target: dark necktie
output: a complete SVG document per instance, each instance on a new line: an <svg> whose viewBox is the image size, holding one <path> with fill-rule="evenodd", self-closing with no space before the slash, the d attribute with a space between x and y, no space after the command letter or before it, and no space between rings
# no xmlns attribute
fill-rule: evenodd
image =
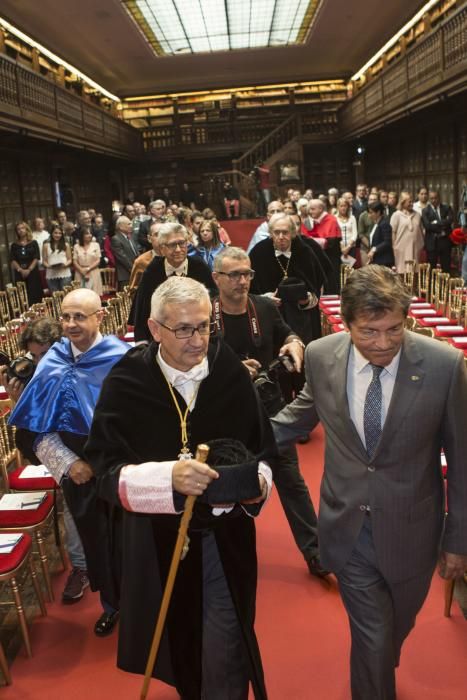
<svg viewBox="0 0 467 700"><path fill-rule="evenodd" d="M371 364L373 372L373 376L368 388L365 400L364 409L364 433L367 453L370 458L373 456L382 431L381 423L382 411L382 388L380 380L380 375L384 368Z"/></svg>

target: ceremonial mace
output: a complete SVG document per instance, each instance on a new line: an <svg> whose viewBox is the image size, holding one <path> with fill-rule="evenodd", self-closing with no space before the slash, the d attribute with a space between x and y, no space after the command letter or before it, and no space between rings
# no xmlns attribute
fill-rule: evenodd
<svg viewBox="0 0 467 700"><path fill-rule="evenodd" d="M177 538L163 595L152 642L145 671L144 680L140 696L140 700L146 699L164 627L176 577L180 561L187 554L189 543L187 533L193 510L194 504L196 499L196 495L189 495L186 499L184 512L180 522ZM204 444L200 444L197 448L195 460L205 463L207 459L209 451L209 447Z"/></svg>

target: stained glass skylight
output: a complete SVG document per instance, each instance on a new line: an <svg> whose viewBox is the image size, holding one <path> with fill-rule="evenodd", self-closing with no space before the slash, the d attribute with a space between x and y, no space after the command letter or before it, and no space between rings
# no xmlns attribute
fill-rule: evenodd
<svg viewBox="0 0 467 700"><path fill-rule="evenodd" d="M159 55L223 51L240 49L302 44L321 0L121 0L154 50Z"/></svg>

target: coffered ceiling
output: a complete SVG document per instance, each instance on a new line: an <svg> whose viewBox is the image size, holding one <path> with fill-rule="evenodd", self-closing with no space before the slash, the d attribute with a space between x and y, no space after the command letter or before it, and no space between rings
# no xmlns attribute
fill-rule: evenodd
<svg viewBox="0 0 467 700"><path fill-rule="evenodd" d="M238 86L350 77L403 25L425 4L419 0L321 0L303 44L199 53L185 53L158 56L120 0L1 0L0 15L86 74L112 93L122 97ZM264 0L251 0L251 12L260 11Z"/></svg>

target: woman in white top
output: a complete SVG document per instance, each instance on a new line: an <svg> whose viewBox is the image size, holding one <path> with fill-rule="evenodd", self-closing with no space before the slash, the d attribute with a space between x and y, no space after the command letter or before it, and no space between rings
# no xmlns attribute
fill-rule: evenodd
<svg viewBox="0 0 467 700"><path fill-rule="evenodd" d="M335 216L341 231L341 250L343 262L352 262L355 258L356 248L356 244L358 236L357 222L355 217L352 213L351 205L346 198L341 197L337 201L337 212ZM345 260L347 257L348 261Z"/></svg>
<svg viewBox="0 0 467 700"><path fill-rule="evenodd" d="M51 292L64 290L62 289L71 283L71 272L70 268L72 260L70 245L66 243L62 229L57 224L52 226L49 240L43 243L42 254L43 265L46 270L46 279L48 288Z"/></svg>
<svg viewBox="0 0 467 700"><path fill-rule="evenodd" d="M421 252L424 246L424 231L420 214L413 210L413 201L412 196L408 191L401 192L397 210L391 216L390 223L392 230L393 249L396 269L399 274L404 274L406 271L406 261L411 260L415 261L415 270L417 268Z"/></svg>
<svg viewBox="0 0 467 700"><path fill-rule="evenodd" d="M37 241L39 248L40 256L40 267L43 267L42 262L43 246L45 242L49 240L49 231L46 230L44 219L40 217L36 217L33 222L33 229L32 233L33 239Z"/></svg>

